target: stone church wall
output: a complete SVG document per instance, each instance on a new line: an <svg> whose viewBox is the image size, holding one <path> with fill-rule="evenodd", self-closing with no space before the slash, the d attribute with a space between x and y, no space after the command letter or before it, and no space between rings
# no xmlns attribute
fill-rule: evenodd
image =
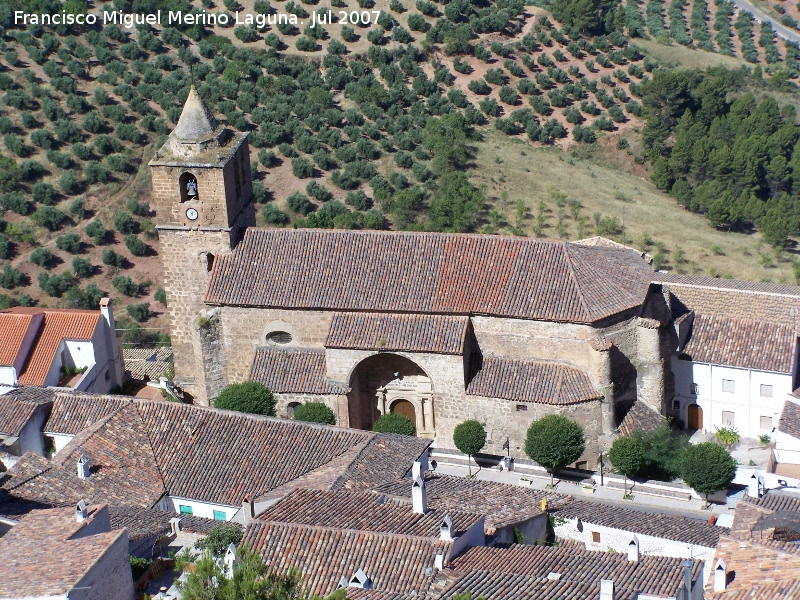
<svg viewBox="0 0 800 600"><path fill-rule="evenodd" d="M276 402L276 416L283 418L291 418L288 408L290 404L305 404L311 402L319 402L324 404L331 409L336 417L336 425L342 427L349 427L346 418L346 414L340 414L340 405L339 396L335 395L320 395L310 394L282 393L280 394L275 394Z"/></svg>
<svg viewBox="0 0 800 600"><path fill-rule="evenodd" d="M482 352L486 354L524 359L537 359L558 362L566 362L582 368L588 361L588 357L591 350L587 342L592 337L597 335L596 330L588 325L570 324L495 317L476 316L472 318L475 335Z"/></svg>

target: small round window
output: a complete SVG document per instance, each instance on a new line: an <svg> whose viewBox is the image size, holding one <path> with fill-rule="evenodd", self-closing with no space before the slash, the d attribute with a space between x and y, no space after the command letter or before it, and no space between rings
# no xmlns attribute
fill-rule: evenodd
<svg viewBox="0 0 800 600"><path fill-rule="evenodd" d="M282 331L276 331L267 335L267 342L271 344L282 345L289 344L292 340L292 336L288 332Z"/></svg>

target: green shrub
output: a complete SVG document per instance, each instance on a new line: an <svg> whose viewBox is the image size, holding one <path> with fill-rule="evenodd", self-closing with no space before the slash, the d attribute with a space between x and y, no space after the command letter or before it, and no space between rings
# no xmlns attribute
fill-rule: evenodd
<svg viewBox="0 0 800 600"><path fill-rule="evenodd" d="M31 253L30 258L31 262L41 267L48 268L51 266L54 257L52 253L49 249L40 247L36 249Z"/></svg>
<svg viewBox="0 0 800 600"><path fill-rule="evenodd" d="M214 401L214 407L222 409L234 410L241 412L271 416L275 416L275 399L271 391L261 383L253 381L248 381L240 383L232 384L224 389Z"/></svg>
<svg viewBox="0 0 800 600"><path fill-rule="evenodd" d="M0 287L8 289L13 289L20 285L23 276L20 271L8 264L5 264L0 272Z"/></svg>
<svg viewBox="0 0 800 600"><path fill-rule="evenodd" d="M332 425L336 424L335 416L333 412L328 406L321 402L309 402L296 407L293 415L294 419L300 421L320 423Z"/></svg>
<svg viewBox="0 0 800 600"><path fill-rule="evenodd" d="M306 215L313 210L313 206L305 195L298 192L293 192L287 199L287 204L292 211L302 215Z"/></svg>
<svg viewBox="0 0 800 600"><path fill-rule="evenodd" d="M135 256L145 256L147 253L149 248L146 243L141 240L137 235L133 234L125 235L124 242L128 250Z"/></svg>
<svg viewBox="0 0 800 600"><path fill-rule="evenodd" d="M49 206L40 206L37 210L30 218L39 226L45 227L51 231L55 231L59 229L67 217L64 213L59 210Z"/></svg>
<svg viewBox="0 0 800 600"><path fill-rule="evenodd" d="M740 440L740 435L735 427L723 427L716 429L715 437L718 442L727 448L729 448L736 444Z"/></svg>
<svg viewBox="0 0 800 600"><path fill-rule="evenodd" d="M150 309L150 304L146 302L133 304L127 306L126 309L129 315L138 323L146 321L152 317L152 313Z"/></svg>
<svg viewBox="0 0 800 600"><path fill-rule="evenodd" d="M117 232L124 234L135 234L138 230L138 224L128 212L122 210L117 212L114 218L114 227Z"/></svg>
<svg viewBox="0 0 800 600"><path fill-rule="evenodd" d="M71 232L60 236L56 240L56 247L59 249L72 254L79 254L81 247L80 237L75 232Z"/></svg>
<svg viewBox="0 0 800 600"><path fill-rule="evenodd" d="M121 268L125 259L120 255L110 248L108 248L103 251L102 256L102 262L106 265Z"/></svg>
<svg viewBox="0 0 800 600"><path fill-rule="evenodd" d="M73 271L77 277L84 279L92 276L94 268L90 260L80 257L75 257L72 262L72 267Z"/></svg>
<svg viewBox="0 0 800 600"><path fill-rule="evenodd" d="M86 234L91 237L95 245L101 245L106 241L107 232L103 225L99 220L95 219L88 224L85 229Z"/></svg>
<svg viewBox="0 0 800 600"><path fill-rule="evenodd" d="M112 286L119 292L130 297L134 297L138 295L140 288L139 284L133 282L129 276L117 275L112 278Z"/></svg>
<svg viewBox="0 0 800 600"><path fill-rule="evenodd" d="M154 299L166 307L167 305L167 300L165 291L163 287L158 287L154 294Z"/></svg>
<svg viewBox="0 0 800 600"><path fill-rule="evenodd" d="M268 224L277 225L286 225L290 220L288 215L279 209L273 204L269 203L264 206L261 212L263 217Z"/></svg>
<svg viewBox="0 0 800 600"><path fill-rule="evenodd" d="M375 423L373 427L373 431L384 433L394 433L408 436L412 436L416 435L416 431L415 426L408 417L394 413L388 413L381 416Z"/></svg>
<svg viewBox="0 0 800 600"><path fill-rule="evenodd" d="M219 557L223 556L230 544L238 546L243 537L243 530L239 525L232 523L222 523L211 528L205 537L200 538L195 544L195 548L202 550L208 549L212 554Z"/></svg>

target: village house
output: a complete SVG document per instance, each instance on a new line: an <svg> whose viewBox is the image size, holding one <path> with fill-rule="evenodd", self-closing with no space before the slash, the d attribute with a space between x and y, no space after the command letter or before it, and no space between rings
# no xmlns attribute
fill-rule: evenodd
<svg viewBox="0 0 800 600"><path fill-rule="evenodd" d="M45 439L42 433L46 421L50 413L55 393L52 388L22 387L13 389L0 397L0 459L7 469L16 462L16 458L29 451L41 455L45 454Z"/></svg>
<svg viewBox="0 0 800 600"><path fill-rule="evenodd" d="M0 394L16 386L66 387L81 391L104 393L122 384L124 380L124 368L120 342L116 334L110 298L101 298L99 311L94 311L25 307L17 307L0 311L0 339L4 339L0 351Z"/></svg>
<svg viewBox="0 0 800 600"><path fill-rule="evenodd" d="M112 531L107 506L99 505L89 508L83 500L70 507L38 510L24 517L0 539L0 562L3 566L3 574L0 578L0 599L34 598L41 600L134 600L134 588L128 556L128 539L125 530Z"/></svg>

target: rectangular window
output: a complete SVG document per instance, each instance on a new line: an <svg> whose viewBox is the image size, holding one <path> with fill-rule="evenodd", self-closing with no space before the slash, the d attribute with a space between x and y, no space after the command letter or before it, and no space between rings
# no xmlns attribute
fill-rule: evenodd
<svg viewBox="0 0 800 600"><path fill-rule="evenodd" d="M186 514L191 515L193 514L193 510L191 506L183 505L179 505L179 513L182 514Z"/></svg>
<svg viewBox="0 0 800 600"><path fill-rule="evenodd" d="M517 404L516 407L516 411L519 412L524 412L528 410L528 409L527 405L521 404Z"/></svg>
<svg viewBox="0 0 800 600"><path fill-rule="evenodd" d="M733 393L735 392L735 380L723 379L722 382L722 392Z"/></svg>
<svg viewBox="0 0 800 600"><path fill-rule="evenodd" d="M221 511L215 510L213 512L213 519L223 521L227 520L225 511Z"/></svg>
<svg viewBox="0 0 800 600"><path fill-rule="evenodd" d="M592 534L592 541L595 543L600 543L600 533L595 531L593 531Z"/></svg>
<svg viewBox="0 0 800 600"><path fill-rule="evenodd" d="M723 426L728 427L732 427L735 425L734 412L730 411L722 411L722 418Z"/></svg>
<svg viewBox="0 0 800 600"><path fill-rule="evenodd" d="M672 405L672 410L675 411L679 411L680 409L680 401L678 400L673 400Z"/></svg>
<svg viewBox="0 0 800 600"><path fill-rule="evenodd" d="M774 386L770 385L761 384L760 387L760 395L761 397L772 398L773 396L773 387Z"/></svg>
<svg viewBox="0 0 800 600"><path fill-rule="evenodd" d="M697 395L699 392L699 385L696 383L692 383L691 386L691 393L695 395Z"/></svg>
<svg viewBox="0 0 800 600"><path fill-rule="evenodd" d="M768 416L760 416L760 429L765 430L772 430L773 426L773 421L772 417Z"/></svg>

